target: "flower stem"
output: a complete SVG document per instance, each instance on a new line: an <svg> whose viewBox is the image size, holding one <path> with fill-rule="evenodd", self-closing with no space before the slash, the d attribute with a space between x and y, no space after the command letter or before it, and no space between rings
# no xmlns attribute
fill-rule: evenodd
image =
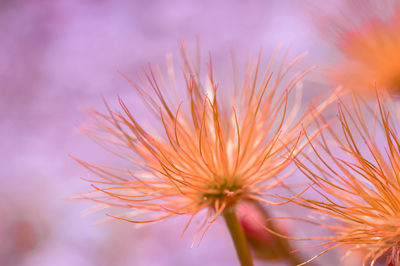
<svg viewBox="0 0 400 266"><path fill-rule="evenodd" d="M235 211L234 208L227 208L223 213L225 220L235 246L236 251L239 259L242 266L252 266L253 264L251 255L249 247L244 233Z"/></svg>

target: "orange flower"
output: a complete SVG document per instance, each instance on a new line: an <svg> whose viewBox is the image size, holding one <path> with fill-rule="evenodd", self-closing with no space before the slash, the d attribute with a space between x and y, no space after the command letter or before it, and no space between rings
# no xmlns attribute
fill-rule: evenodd
<svg viewBox="0 0 400 266"><path fill-rule="evenodd" d="M264 199L269 189L280 184L290 174L282 172L292 163L293 159L307 144L302 128L310 125L314 119L314 115L320 113L329 102L325 101L317 107L315 103L300 117L301 86L299 82L310 70L294 75L291 79L286 79L286 73L299 61L302 56L295 59L286 68L284 60L274 76L271 72L273 59L263 74L260 69L260 56L255 64L250 64L241 87L234 81L234 89L225 84L218 85L214 79L211 56L207 76L203 78L199 68L199 61L193 62L190 56L183 50L183 82L187 97L178 104L172 104L170 91L175 91L179 102L179 95L183 93L177 88L180 83L175 77L171 57L168 61L169 85L162 77L157 68L150 68L144 75L145 84L139 85L125 76L141 97L156 121L154 125L161 126L164 132L152 133L142 125L144 119L141 114L132 114L125 103L119 98L122 112L113 111L106 105L109 113L103 114L94 110L88 111L97 122L97 126L84 129L87 134L104 144L112 144L114 152L131 162L129 169L114 169L102 167L79 161L99 178L86 181L91 182L94 190L79 197L110 206L122 207L131 210L123 215L111 217L136 223L146 223L159 221L175 215L186 215L190 216L184 232L198 212L205 209L206 213L196 235L202 231L206 232L208 227L217 219L224 210L232 207L241 199L249 199L272 205L283 204ZM295 87L297 92L293 100L290 94Z"/></svg>
<svg viewBox="0 0 400 266"><path fill-rule="evenodd" d="M395 130L399 120L388 112L392 102L387 94L380 93L378 99L376 110L355 96L351 109L343 104L339 104L339 119L344 138L343 142L331 128L333 140L325 139L322 134L320 139L315 138L312 145L320 164L308 156L309 164L304 162L296 161L300 168L315 184L315 191L319 194L319 199L303 198L296 203L329 216L337 220L341 224L336 226L321 225L335 232L333 236L316 238L326 240L323 245L329 246L314 258L334 248L346 245L351 250L359 249L365 252L364 264L371 260L371 266L383 255L390 252L394 255L387 259L395 265L400 265L399 255L400 231L400 137ZM337 152L333 152L335 142L339 148Z"/></svg>
<svg viewBox="0 0 400 266"><path fill-rule="evenodd" d="M330 70L329 75L333 78L335 82L339 82L356 90L373 91L376 87L383 88L393 91L400 91L400 5L392 1L367 1L347 0L347 7L341 13L344 17L334 16L329 19L324 18L324 34L326 34L326 27L331 28L334 32L335 43L344 56L343 60L333 69Z"/></svg>

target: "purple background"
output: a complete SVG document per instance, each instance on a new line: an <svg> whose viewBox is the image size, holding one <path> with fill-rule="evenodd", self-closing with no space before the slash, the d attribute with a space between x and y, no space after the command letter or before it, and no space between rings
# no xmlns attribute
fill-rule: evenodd
<svg viewBox="0 0 400 266"><path fill-rule="evenodd" d="M132 224L117 221L97 226L93 224L105 216L103 212L82 216L82 212L93 204L86 202L73 202L66 200L70 196L90 189L89 184L78 178L91 175L68 156L70 154L91 162L110 164L116 159L88 138L78 133L77 127L87 121L81 110L91 105L103 109L101 94L114 103L118 94L126 98L135 97L129 85L116 71L121 70L131 76L148 62L164 63L166 53L170 51L177 55L180 40L188 40L192 45L199 37L203 52L211 51L219 66L229 68L231 63L217 61L231 46L235 49L237 56L245 60L250 54L255 55L262 46L268 55L280 43L291 47L291 54L296 55L306 50L312 53L301 63L306 66L319 63L324 53L323 43L312 28L309 11L295 1L185 1L181 0L165 1L80 1L64 0L22 1L2 0L0 4L0 133L1 137L0 236L0 265L147 265L238 265L230 238L221 219L212 226L199 248L189 249L194 230L188 232L183 238L179 237L186 220L178 218L136 229ZM321 71L317 70L308 77L309 84L318 84ZM329 257L325 256L320 261L325 265L336 265ZM315 254L312 249L307 253Z"/></svg>

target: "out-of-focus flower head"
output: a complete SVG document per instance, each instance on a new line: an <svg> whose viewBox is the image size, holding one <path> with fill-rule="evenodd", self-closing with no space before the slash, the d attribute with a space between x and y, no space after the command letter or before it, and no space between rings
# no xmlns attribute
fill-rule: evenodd
<svg viewBox="0 0 400 266"><path fill-rule="evenodd" d="M343 138L331 128L332 139L325 138L323 134L319 138L315 138L312 144L316 158L308 157L308 163L296 160L300 168L315 184L314 189L319 197L315 199L309 196L303 197L297 203L321 213L337 220L340 225L321 225L333 231L334 236L314 238L327 240L321 244L327 248L316 257L332 249L342 246L349 248L349 255L351 250L362 250L365 256L363 261L363 265L369 262L373 265L377 259L389 253L388 260L389 265L400 265L399 251L400 239L400 136L397 131L399 121L392 109L394 105L387 93L379 92L377 99L376 109L356 96L352 99L351 109L347 104L339 103L339 119Z"/></svg>
<svg viewBox="0 0 400 266"><path fill-rule="evenodd" d="M122 112L114 111L106 104L109 113L104 114L94 110L88 110L96 125L84 128L86 133L129 162L130 166L126 169L118 169L98 166L80 161L86 167L96 175L98 179L88 179L94 190L78 197L94 201L108 207L121 207L127 210L121 215L110 215L111 217L136 223L145 223L156 222L172 216L189 215L184 232L198 213L204 210L203 220L195 235L203 231L203 235L224 210L233 206L241 199L249 199L272 205L278 205L284 203L265 199L269 189L279 185L291 174L283 171L293 162L293 157L297 155L308 143L304 137L303 127L307 128L314 119L314 115L320 113L330 101L324 101L320 104L312 103L305 112L301 112L301 86L299 82L310 70L296 74L289 78L285 76L302 57L298 57L286 66L285 56L275 73L270 72L274 64L273 58L263 73L261 69L261 54L257 61L251 62L242 78L243 84L239 86L239 81L218 84L215 80L210 56L208 71L203 75L200 68L199 53L193 59L182 45L183 79L177 79L171 57L167 56L167 65L168 79L164 79L159 67L151 67L143 73L143 83L139 85L124 75L142 98L155 122L162 130L142 126L144 118L143 114L132 114L125 102L119 99ZM294 88L296 92L295 96L290 96Z"/></svg>
<svg viewBox="0 0 400 266"><path fill-rule="evenodd" d="M329 71L328 75L337 83L338 82L351 87L356 90L369 91L374 91L375 87L384 88L396 92L400 91L400 4L395 1L390 0L378 1L369 0L365 1L355 0L344 0L344 6L338 7L339 13L327 15L326 14L317 21L325 37L334 42L337 47L342 53L343 57L339 63Z"/></svg>
<svg viewBox="0 0 400 266"><path fill-rule="evenodd" d="M41 212L41 208L44 204L40 198L30 199L30 204L26 205L26 199L30 197L21 197L21 199L11 201L3 188L1 192L3 200L0 204L0 215L2 218L0 225L0 265L22 265L33 254L51 242L52 230L52 225L48 217Z"/></svg>

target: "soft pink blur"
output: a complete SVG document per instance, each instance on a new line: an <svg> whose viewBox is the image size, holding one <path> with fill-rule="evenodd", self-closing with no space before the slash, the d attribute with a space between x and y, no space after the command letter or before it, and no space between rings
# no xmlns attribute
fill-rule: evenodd
<svg viewBox="0 0 400 266"><path fill-rule="evenodd" d="M115 222L94 226L95 222L105 217L103 212L82 216L81 212L94 205L86 202L76 202L65 200L72 195L90 189L88 184L78 178L91 175L70 158L70 154L94 163L109 164L117 160L75 129L87 120L80 111L90 105L102 109L101 95L105 96L111 104L115 103L117 94L127 98L136 96L128 83L118 74L119 70L135 78L135 73L148 62L164 63L166 53L170 51L178 55L179 40L187 40L192 47L198 37L204 54L211 50L217 66L230 70L230 61L219 62L217 58L226 58L226 52L231 46L244 61L250 54L255 55L262 46L267 55L280 43L291 47L291 54L296 55L308 49L312 55L301 64L310 66L313 61L312 53L319 55L318 38L313 34L306 15L294 1L267 1L263 0L241 1L186 1L182 0L164 1L95 1L51 0L21 1L3 0L0 4L0 79L1 83L0 106L1 153L0 220L0 265L140 265L239 265L230 238L222 220L212 226L199 248L190 249L193 233L189 231L183 238L179 238L185 219L175 219L137 229L130 223ZM311 74L310 88L314 82ZM132 103L139 99L129 98Z"/></svg>

